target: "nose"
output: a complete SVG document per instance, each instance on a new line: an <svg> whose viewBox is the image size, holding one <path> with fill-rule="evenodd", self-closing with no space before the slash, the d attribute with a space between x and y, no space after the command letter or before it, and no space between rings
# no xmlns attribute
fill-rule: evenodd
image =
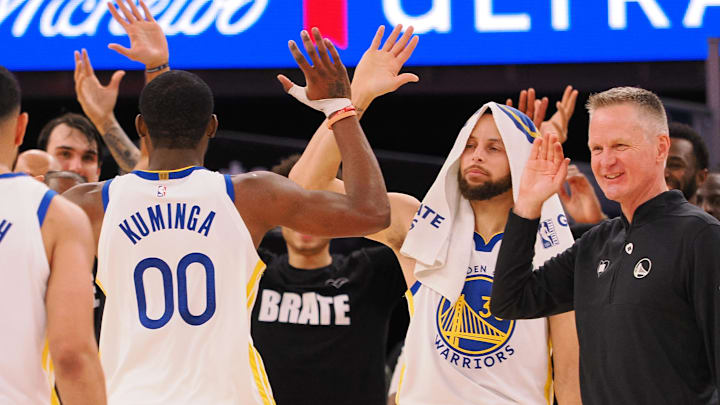
<svg viewBox="0 0 720 405"><path fill-rule="evenodd" d="M75 172L75 173L83 175L82 170L82 162L80 158L74 158L69 161L68 171Z"/></svg>
<svg viewBox="0 0 720 405"><path fill-rule="evenodd" d="M482 148L478 146L474 150L472 154L472 160L480 162L484 161L484 153L483 148Z"/></svg>

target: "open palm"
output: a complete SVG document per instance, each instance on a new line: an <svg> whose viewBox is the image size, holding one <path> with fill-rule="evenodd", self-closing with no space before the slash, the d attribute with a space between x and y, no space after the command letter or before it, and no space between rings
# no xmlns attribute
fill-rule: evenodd
<svg viewBox="0 0 720 405"><path fill-rule="evenodd" d="M143 9L145 16L144 18L140 12L131 0L118 0L118 6L123 15L110 3L108 4L110 11L114 18L126 31L130 40L130 49L115 43L109 43L108 47L132 60L143 63L150 69L167 63L169 58L169 51L167 41L161 27L155 20L144 2L140 0L140 5Z"/></svg>
<svg viewBox="0 0 720 405"><path fill-rule="evenodd" d="M118 95L120 81L126 73L123 71L117 71L113 74L110 82L107 86L103 86L99 81L93 70L87 51L83 48L82 53L75 51L75 70L74 74L76 95L79 102L83 110L88 117L99 130L104 131L103 125L113 114Z"/></svg>
<svg viewBox="0 0 720 405"><path fill-rule="evenodd" d="M369 48L363 55L355 70L353 78L353 93L360 93L372 99L393 91L409 82L415 82L419 80L416 75L409 73L398 74L404 64L412 54L418 42L418 37L413 35L413 27L408 27L401 37L402 25L397 25L381 47L381 42L384 32L384 26L379 27Z"/></svg>
<svg viewBox="0 0 720 405"><path fill-rule="evenodd" d="M562 147L556 135L537 137L534 142L520 181L518 199L515 206L516 213L527 218L535 218L539 216L544 202L557 191L565 180L567 174L569 159L564 158Z"/></svg>

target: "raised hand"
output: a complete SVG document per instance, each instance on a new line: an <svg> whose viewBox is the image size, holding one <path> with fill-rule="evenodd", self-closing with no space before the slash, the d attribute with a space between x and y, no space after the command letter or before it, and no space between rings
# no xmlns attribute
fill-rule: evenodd
<svg viewBox="0 0 720 405"><path fill-rule="evenodd" d="M575 109L576 102L578 95L578 91L573 89L572 85L568 85L564 91L561 101L556 102L557 111L549 120L542 122L539 128L542 134L551 131L555 132L558 136L561 143L563 143L567 140L569 121L572 116Z"/></svg>
<svg viewBox="0 0 720 405"><path fill-rule="evenodd" d="M555 134L538 136L533 143L530 155L523 171L519 187L518 198L513 209L517 215L530 219L538 218L541 214L542 204L559 189L565 180L568 171L569 159L564 158L562 147Z"/></svg>
<svg viewBox="0 0 720 405"><path fill-rule="evenodd" d="M143 0L138 1L145 14L144 18L132 0L118 0L118 4L123 16L111 2L106 3L113 17L126 31L130 39L130 49L115 43L109 43L108 47L130 59L144 64L146 69L153 68L166 64L169 60L169 51L166 38L160 26L153 17Z"/></svg>
<svg viewBox="0 0 720 405"><path fill-rule="evenodd" d="M381 25L378 29L369 48L362 57L355 70L352 85L352 91L355 96L371 101L375 98L395 90L408 82L416 82L420 79L414 74L410 73L397 74L412 54L420 38L413 36L413 27L411 26L400 36L402 25L395 26L385 43L381 45L385 27Z"/></svg>
<svg viewBox="0 0 720 405"><path fill-rule="evenodd" d="M521 91L518 100L517 109L532 119L537 129L540 129L542 123L545 117L549 101L547 97L543 97L542 99L536 99L536 94L534 88L529 88L529 89ZM506 105L513 107L513 101L509 97L506 101Z"/></svg>
<svg viewBox="0 0 720 405"><path fill-rule="evenodd" d="M296 62L303 73L306 81L305 94L310 101L333 98L351 98L350 83L346 69L340 59L339 54L330 40L321 36L320 31L313 27L312 32L317 45L317 50L313 44L307 31L302 31L301 36L305 49L310 58L312 65L305 58L294 41L289 41L289 48ZM278 79L282 84L285 91L289 91L295 84L283 75L278 75Z"/></svg>
<svg viewBox="0 0 720 405"><path fill-rule="evenodd" d="M75 63L74 79L77 99L81 106L84 112L101 133L105 133L110 125L115 123L114 115L113 111L117 100L120 82L126 73L122 70L114 72L108 85L104 86L100 83L92 67L87 51L83 48L82 53L74 51Z"/></svg>
<svg viewBox="0 0 720 405"><path fill-rule="evenodd" d="M584 174L574 165L569 165L566 180L570 192L569 194L563 185L558 190L558 194L567 213L578 223L598 223L606 217L602 211L600 203L591 184Z"/></svg>

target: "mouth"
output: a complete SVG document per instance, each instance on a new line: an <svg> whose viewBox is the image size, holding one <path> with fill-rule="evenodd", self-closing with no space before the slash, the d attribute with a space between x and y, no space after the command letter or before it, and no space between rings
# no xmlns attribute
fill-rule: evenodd
<svg viewBox="0 0 720 405"><path fill-rule="evenodd" d="M625 174L623 173L614 173L610 174L605 174L603 177L607 180L615 180L619 178Z"/></svg>
<svg viewBox="0 0 720 405"><path fill-rule="evenodd" d="M489 176L489 172L479 167L475 166L474 166L465 170L464 174L478 175L482 175Z"/></svg>

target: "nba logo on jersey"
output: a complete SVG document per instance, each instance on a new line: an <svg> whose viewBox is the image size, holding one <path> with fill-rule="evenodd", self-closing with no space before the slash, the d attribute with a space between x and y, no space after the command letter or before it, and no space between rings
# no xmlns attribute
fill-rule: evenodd
<svg viewBox="0 0 720 405"><path fill-rule="evenodd" d="M551 219L547 219L540 224L539 230L539 234L541 238L542 242L544 248L550 248L559 244L559 240L556 232L555 231L555 227Z"/></svg>
<svg viewBox="0 0 720 405"><path fill-rule="evenodd" d="M165 185L158 185L157 192L157 197L164 197L166 196L167 188Z"/></svg>

